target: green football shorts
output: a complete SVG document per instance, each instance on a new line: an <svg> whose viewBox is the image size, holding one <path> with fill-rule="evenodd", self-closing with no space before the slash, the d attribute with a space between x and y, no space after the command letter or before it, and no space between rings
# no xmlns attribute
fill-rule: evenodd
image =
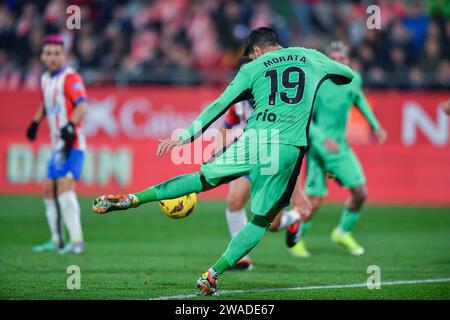
<svg viewBox="0 0 450 320"><path fill-rule="evenodd" d="M210 185L217 186L231 181L243 176L249 176L251 185L251 191L250 196L252 213L264 216L273 208L282 208L289 205L292 194L300 169L305 148L291 145L277 144L255 144L247 143L242 139L238 139L220 153L216 155L209 161L201 166L200 171Z"/></svg>
<svg viewBox="0 0 450 320"><path fill-rule="evenodd" d="M328 190L326 185L327 173L331 174L337 181L341 185L347 188L353 188L365 184L366 182L365 176L361 165L357 157L349 146L340 146L340 150L336 153L320 153L312 149L307 153L307 172L305 186L305 191L308 196L318 196L322 197L326 195Z"/></svg>

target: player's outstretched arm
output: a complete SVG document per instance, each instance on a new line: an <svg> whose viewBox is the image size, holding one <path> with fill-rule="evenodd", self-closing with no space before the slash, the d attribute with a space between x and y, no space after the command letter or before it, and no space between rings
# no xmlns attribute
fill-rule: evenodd
<svg viewBox="0 0 450 320"><path fill-rule="evenodd" d="M204 109L196 119L192 122L190 126L183 131L179 136L161 140L157 149L157 156L167 155L173 147L185 144L192 142L196 139L215 121L221 116L234 104L240 101L251 99L250 80L247 74L241 69L233 80L225 90L222 95Z"/></svg>
<svg viewBox="0 0 450 320"><path fill-rule="evenodd" d="M36 139L37 133L39 126L40 123L45 116L45 108L43 104L41 104L36 112L34 117L32 121L28 127L26 133L26 135L29 141L33 141Z"/></svg>
<svg viewBox="0 0 450 320"><path fill-rule="evenodd" d="M385 142L387 138L387 134L385 130L381 126L371 108L369 105L361 86L355 98L355 104L360 111L369 123L378 142L381 144Z"/></svg>
<svg viewBox="0 0 450 320"><path fill-rule="evenodd" d="M355 75L354 71L349 67L345 65L331 59L319 51L315 50L319 60L322 64L328 78L332 80L335 84L340 85L344 85L350 83L354 79Z"/></svg>
<svg viewBox="0 0 450 320"><path fill-rule="evenodd" d="M179 137L183 144L192 142L202 134L209 126L226 112L234 103L252 98L250 89L251 87L250 78L245 71L243 66L234 79L225 90L222 95L204 109L201 113L183 133Z"/></svg>

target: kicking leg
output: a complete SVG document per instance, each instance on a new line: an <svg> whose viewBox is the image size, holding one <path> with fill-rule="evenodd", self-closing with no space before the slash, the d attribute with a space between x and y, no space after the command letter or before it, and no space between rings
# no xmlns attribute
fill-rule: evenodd
<svg viewBox="0 0 450 320"><path fill-rule="evenodd" d="M247 151L246 144L242 141L238 140L232 144L221 154L216 157L211 161L206 163L201 166L201 173L197 172L178 176L159 184L134 194L122 195L102 195L95 200L92 207L92 211L102 214L108 212L118 210L124 210L136 207L144 203L167 199L171 199L192 193L197 193L209 190L217 186L234 180L248 174L251 166L247 164L236 163L235 158L235 154L242 154Z"/></svg>
<svg viewBox="0 0 450 320"><path fill-rule="evenodd" d="M151 187L145 190L132 194L125 195L119 194L102 195L95 200L92 207L92 211L96 213L102 214L113 211L120 210L125 210L136 207L142 204L155 201L174 198L195 192L196 193L209 190L215 187L207 183L203 176L200 173L196 172L195 173L182 175L175 177L160 184Z"/></svg>

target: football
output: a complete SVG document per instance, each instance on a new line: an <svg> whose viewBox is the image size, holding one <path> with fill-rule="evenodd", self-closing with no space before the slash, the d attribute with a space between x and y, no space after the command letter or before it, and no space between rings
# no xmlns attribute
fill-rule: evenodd
<svg viewBox="0 0 450 320"><path fill-rule="evenodd" d="M176 198L172 199L163 200L159 201L160 210L167 216L171 218L177 219L181 219L186 217L192 213L197 202L197 197L195 193L191 193L191 194Z"/></svg>

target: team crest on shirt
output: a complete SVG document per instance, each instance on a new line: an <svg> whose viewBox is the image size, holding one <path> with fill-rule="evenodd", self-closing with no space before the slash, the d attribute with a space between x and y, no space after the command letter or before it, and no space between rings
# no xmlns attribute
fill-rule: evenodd
<svg viewBox="0 0 450 320"><path fill-rule="evenodd" d="M81 90L85 87L84 86L82 83L78 82L79 83L74 83L72 86L73 90Z"/></svg>

